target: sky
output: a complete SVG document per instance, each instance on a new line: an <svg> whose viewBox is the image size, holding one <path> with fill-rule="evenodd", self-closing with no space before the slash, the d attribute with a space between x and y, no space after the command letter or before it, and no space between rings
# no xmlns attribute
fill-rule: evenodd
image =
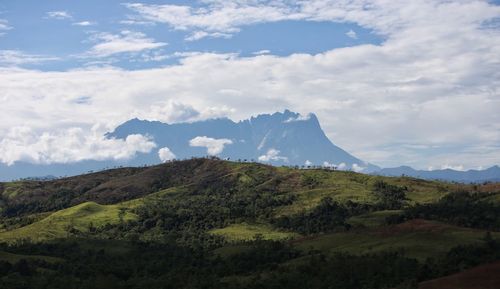
<svg viewBox="0 0 500 289"><path fill-rule="evenodd" d="M125 140L109 140L102 136L121 123L134 117L171 123L201 120L216 117L228 117L236 121L255 115L288 109L305 114L314 112L332 142L365 161L384 167L407 165L420 169L478 169L500 164L500 5L499 1L435 0L407 1L373 0L270 0L143 1L139 2L88 0L84 1L40 0L0 1L0 163L11 164L21 160L35 163L70 162L83 155L91 159L112 158L116 151L128 152L125 156L144 150L150 143L147 138L136 137Z"/></svg>

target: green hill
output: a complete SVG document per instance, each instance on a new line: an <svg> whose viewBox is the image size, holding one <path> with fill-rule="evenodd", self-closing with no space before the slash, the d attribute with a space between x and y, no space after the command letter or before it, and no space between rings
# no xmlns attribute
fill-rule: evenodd
<svg viewBox="0 0 500 289"><path fill-rule="evenodd" d="M125 205L120 204L114 205L102 205L92 202L86 202L76 206L61 210L53 213L41 220L26 226L12 230L0 232L0 240L8 242L25 239L37 242L54 239L63 238L72 235L72 232L87 232L93 228L98 228L108 224L115 224L132 220L137 218L136 214L131 213L129 208Z"/></svg>
<svg viewBox="0 0 500 289"><path fill-rule="evenodd" d="M117 169L50 181L25 181L0 184L0 285L3 281L1 271L13 281L21 270L28 270L33 281L42 282L43 277L63 272L62 276L82 288L91 288L110 281L120 288L162 287L166 279L175 288L253 288L264 285L268 288L322 288L324 283L318 281L316 285L306 282L312 275L346 287L338 288L394 288L399 284L436 278L500 257L497 247L500 224L500 185L492 183L478 184L460 184L421 180L407 177L386 177L320 169L304 170L251 163L228 162L215 159L191 159L150 167ZM338 275L334 278L325 271L307 271L317 266L343 272L353 265L362 268L354 275ZM405 272L376 281L373 276L406 267ZM196 272L195 284L181 282L179 275ZM348 264L337 268L337 261ZM2 265L2 260L15 265Z"/></svg>

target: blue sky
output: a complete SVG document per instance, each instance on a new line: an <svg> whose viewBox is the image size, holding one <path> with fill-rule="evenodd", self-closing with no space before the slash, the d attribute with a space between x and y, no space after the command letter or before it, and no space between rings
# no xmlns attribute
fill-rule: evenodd
<svg viewBox="0 0 500 289"><path fill-rule="evenodd" d="M126 69L139 69L163 66L177 62L179 53L192 52L237 53L242 56L250 56L263 53L284 56L296 53L305 53L316 54L336 48L353 46L365 43L379 44L383 37L354 23L336 23L329 21L295 21L291 20L243 25L238 33L230 33L221 37L206 37L196 40L187 39L194 32L138 19L138 14L126 6L123 1L91 1L8 1L0 4L2 19L6 20L14 28L3 36L0 43L0 49L21 51L26 54L55 59L38 63L23 63L22 66L44 70L65 70L104 62ZM94 38L101 33L121 36L123 31L142 33L141 38L149 39L151 43L162 43L158 48L112 54L109 58L86 55L99 40ZM200 3L193 1L144 1L140 3L158 4L163 3L200 7ZM149 58L155 57L156 61Z"/></svg>
<svg viewBox="0 0 500 289"><path fill-rule="evenodd" d="M460 169L483 168L500 163L500 24L500 7L498 1L459 1L439 0L417 1L351 0L258 0L148 1L133 2L88 0L84 1L32 1L0 1L0 108L0 163L11 164L20 161L37 163L72 162L82 159L107 159L120 149L133 153L144 149L136 138L133 143L106 140L102 136L119 124L133 117L170 122L193 121L216 117L227 117L237 120L259 114L289 109L305 114L316 113L328 137L336 144L364 160L382 166L410 165L419 169L454 168Z"/></svg>

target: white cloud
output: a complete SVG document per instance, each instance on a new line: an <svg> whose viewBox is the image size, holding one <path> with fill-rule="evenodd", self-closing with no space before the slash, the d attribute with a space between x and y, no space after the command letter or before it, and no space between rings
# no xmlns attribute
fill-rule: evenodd
<svg viewBox="0 0 500 289"><path fill-rule="evenodd" d="M280 156L280 151L273 148L270 148L265 155L262 155L258 157L258 160L262 162L279 161L283 161L287 162L288 160L288 158L283 156Z"/></svg>
<svg viewBox="0 0 500 289"><path fill-rule="evenodd" d="M72 16L69 12L65 11L51 11L46 13L47 17L48 18L60 20L67 19L71 19L72 17Z"/></svg>
<svg viewBox="0 0 500 289"><path fill-rule="evenodd" d="M345 170L347 167L347 165L343 162L341 163L336 166L338 170Z"/></svg>
<svg viewBox="0 0 500 289"><path fill-rule="evenodd" d="M310 161L308 160L307 159L304 163L305 166L310 166L314 164Z"/></svg>
<svg viewBox="0 0 500 289"><path fill-rule="evenodd" d="M187 5L128 3L123 5L136 13L135 18L150 22L164 23L178 30L192 31L202 37L192 37L191 40L199 39L212 33L230 34L239 32L242 27L255 24L289 20L300 21L323 21L356 23L361 26L375 30L379 34L387 35L412 29L417 25L429 28L436 26L444 19L458 22L469 21L474 21L481 17L491 17L498 13L495 8L488 11L488 3L477 1L452 1L440 0L408 3L404 2L397 2L389 3L383 0L347 0L303 1L291 0L235 1L214 0L210 1L202 1L203 5L196 7ZM455 15L445 14L451 10L462 13L471 12L461 19ZM352 30L346 33L350 38L357 38L356 33ZM444 32L440 27L434 27ZM430 14L436 17L431 18Z"/></svg>
<svg viewBox="0 0 500 289"><path fill-rule="evenodd" d="M256 51L251 54L255 55L259 55L270 54L271 52L272 51L265 49L267 50L262 50Z"/></svg>
<svg viewBox="0 0 500 289"><path fill-rule="evenodd" d="M465 171L465 169L463 165L454 165L444 164L446 165L442 165L441 168L442 170L447 169L449 169L459 171Z"/></svg>
<svg viewBox="0 0 500 289"><path fill-rule="evenodd" d="M357 38L357 33L351 29L352 30L349 30L346 34L347 36L353 39L357 39L358 37Z"/></svg>
<svg viewBox="0 0 500 289"><path fill-rule="evenodd" d="M231 140L227 139L216 139L204 136L197 136L189 141L189 145L193 147L206 147L207 149L207 153L210 155L216 155L221 154L226 144L227 145L229 145L233 143Z"/></svg>
<svg viewBox="0 0 500 289"><path fill-rule="evenodd" d="M3 35L5 31L10 30L12 29L11 25L10 27L8 21L4 19L0 19L0 35Z"/></svg>
<svg viewBox="0 0 500 289"><path fill-rule="evenodd" d="M167 103L160 105L153 105L146 111L138 112L134 115L142 119L151 120L157 120L165 123L186 122L190 121L196 118L200 115L200 112L195 109L191 106L180 103L173 101L168 101Z"/></svg>
<svg viewBox="0 0 500 289"><path fill-rule="evenodd" d="M288 123L302 121L306 121L310 120L311 116L311 114L307 114L305 115L299 114L298 116L294 118L292 117L284 121L284 123Z"/></svg>
<svg viewBox="0 0 500 289"><path fill-rule="evenodd" d="M133 3L125 4L126 7L138 13L144 20L165 23L178 30L193 30L200 35L204 34L211 35L218 33L225 35L239 31L240 26L266 22L273 22L283 20L301 19L301 12L294 13L295 8L284 4L279 1L266 1L259 3L261 1L205 1L209 4L205 7L195 8L188 6L164 4L166 5L153 5L137 3Z"/></svg>
<svg viewBox="0 0 500 289"><path fill-rule="evenodd" d="M17 50L0 50L0 65L7 66L17 65L30 64L36 64L49 61L54 61L60 58L40 55L27 54Z"/></svg>
<svg viewBox="0 0 500 289"><path fill-rule="evenodd" d="M232 37L232 35L227 33L215 32L210 33L205 31L195 31L190 35L185 38L186 41L195 41L204 38L223 38L228 39Z"/></svg>
<svg viewBox="0 0 500 289"><path fill-rule="evenodd" d="M176 156L168 147L164 147L158 150L158 155L161 161L163 162L167 162L172 160L176 158Z"/></svg>
<svg viewBox="0 0 500 289"><path fill-rule="evenodd" d="M144 21L133 19L127 19L129 20L124 20L120 21L120 24L128 25L132 25L149 26L154 26L155 24L155 22L149 21Z"/></svg>
<svg viewBox="0 0 500 289"><path fill-rule="evenodd" d="M140 52L140 51L156 49L167 45L167 43L161 42L157 42L153 39L147 37L144 33L125 30L120 32L120 34L100 33L93 35L92 40L97 42L90 50L87 54L87 56L100 57L106 57L117 54L124 53Z"/></svg>
<svg viewBox="0 0 500 289"><path fill-rule="evenodd" d="M153 121L159 121L167 123L191 122L213 118L218 118L226 116L235 110L224 105L217 107L205 107L199 110L190 105L182 103L172 100L168 100L151 106L146 109L141 110L137 110L132 113L132 117Z"/></svg>
<svg viewBox="0 0 500 289"><path fill-rule="evenodd" d="M139 152L146 153L150 152L157 145L147 138L141 135L129 135L125 140L113 139L107 139L99 132L95 130L86 131L77 127L61 130L55 133L49 132L43 132L39 133L29 127L14 127L8 131L4 138L0 142L0 163L11 165L18 161L22 161L39 164L64 163L69 163L87 160L109 160L107 159L120 160L129 159Z"/></svg>
<svg viewBox="0 0 500 289"><path fill-rule="evenodd" d="M79 21L81 22L76 22L71 25L80 26L92 26L97 24L96 22L86 21Z"/></svg>
<svg viewBox="0 0 500 289"><path fill-rule="evenodd" d="M361 172L366 169L364 168L366 167L363 167L355 163L352 166L352 170L356 172Z"/></svg>
<svg viewBox="0 0 500 289"><path fill-rule="evenodd" d="M295 54L288 56L261 55L257 57L242 57L234 54L182 53L179 63L160 68L126 71L109 67L53 72L8 68L0 68L0 105L2 112L0 135L4 135L9 128L24 123L30 126L55 131L78 124L92 125L96 120L115 125L128 119L137 112L146 114L155 106L162 107L171 100L190 107L203 114L205 107L211 107L237 120L259 113L290 109L301 112L315 112L331 141L362 159L383 166L411 165L415 167L437 167L455 160L467 168L500 164L500 115L497 110L500 105L500 31L482 24L500 16L500 7L479 1L437 1L374 1L366 5L359 1L303 1L297 13L309 15L307 19L322 21L345 20L384 35L384 41L379 45L368 44L329 50L315 55ZM83 95L91 97L92 105L77 105L72 100ZM188 33L195 31L220 32L200 26L185 25ZM262 20L260 7L251 16ZM229 27L238 22L231 21Z"/></svg>

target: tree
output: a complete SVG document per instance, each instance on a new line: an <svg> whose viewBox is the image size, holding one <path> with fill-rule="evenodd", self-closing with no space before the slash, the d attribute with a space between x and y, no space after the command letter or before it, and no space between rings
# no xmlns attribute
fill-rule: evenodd
<svg viewBox="0 0 500 289"><path fill-rule="evenodd" d="M389 184L381 180L375 181L373 192L377 197L381 206L386 209L400 209L404 206L406 199L407 201L406 193L408 189L407 188Z"/></svg>

